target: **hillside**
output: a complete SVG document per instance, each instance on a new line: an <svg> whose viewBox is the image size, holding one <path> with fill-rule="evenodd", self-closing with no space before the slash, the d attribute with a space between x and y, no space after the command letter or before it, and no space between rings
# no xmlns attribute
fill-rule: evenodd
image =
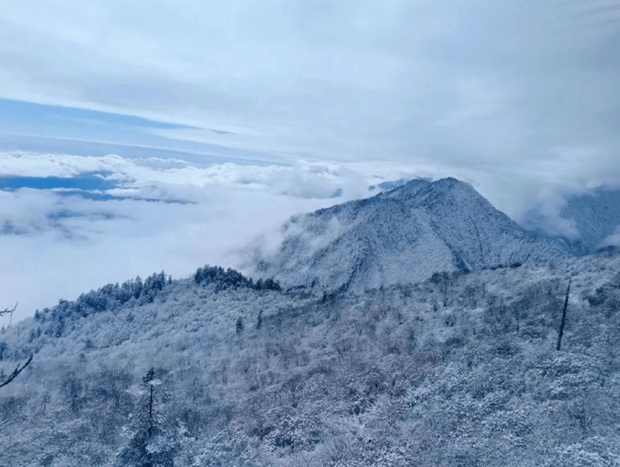
<svg viewBox="0 0 620 467"><path fill-rule="evenodd" d="M567 196L567 197L559 212L560 222L565 226L563 234L570 243L571 249L577 254L591 253L609 247L620 247L620 190L604 186L583 192ZM526 214L523 223L530 229L539 233L547 233L558 234L557 229L558 219L552 220L547 219L544 210L539 207L532 210Z"/></svg>
<svg viewBox="0 0 620 467"><path fill-rule="evenodd" d="M620 440L617 414L620 397L620 255L559 260L540 265L488 269L467 274L444 272L418 284L387 287L362 294L334 293L319 300L251 282L233 271L202 267L193 278L171 281L163 274L88 293L75 302L64 302L6 330L0 335L0 366L6 374L33 352L35 362L12 383L0 390L0 466L146 465L146 458L163 465L188 466L300 466L611 466L620 464ZM556 351L559 323L569 276L573 278L562 350ZM148 416L151 387L153 391L152 418Z"/></svg>
<svg viewBox="0 0 620 467"><path fill-rule="evenodd" d="M385 286L413 283L428 279L436 272L460 272L477 271L483 268L514 264L544 262L565 254L566 244L558 240L540 237L524 230L504 214L497 210L468 184L452 178L432 182L425 180L414 180L395 189L364 200L354 201L292 219L282 230L283 242L276 254L257 252L255 269L258 276L273 277L288 287L315 287L321 290L350 290L359 292Z"/></svg>

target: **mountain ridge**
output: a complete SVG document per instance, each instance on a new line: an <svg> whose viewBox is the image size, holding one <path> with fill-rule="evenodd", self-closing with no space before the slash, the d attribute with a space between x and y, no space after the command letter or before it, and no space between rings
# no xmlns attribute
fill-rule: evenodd
<svg viewBox="0 0 620 467"><path fill-rule="evenodd" d="M553 235L565 238L574 253L579 255L591 253L609 247L620 247L620 189L609 186L603 185L592 189L565 196L557 210L550 212L543 206L537 206L526 212L522 223L527 228L542 235Z"/></svg>
<svg viewBox="0 0 620 467"><path fill-rule="evenodd" d="M438 274L426 282L372 290L364 294L333 294L323 299L275 289L265 290L235 271L212 267L200 268L192 278L171 281L163 274L102 288L16 324L0 334L0 370L10 371L33 352L33 362L15 381L0 391L0 465L65 467L146 465L145 456L156 465L195 467L199 465L291 466L465 466L614 466L620 461L615 417L619 398L618 380L620 321L619 255L560 259L556 265L531 265L461 274ZM561 351L556 351L559 322L569 277L572 281L568 322ZM149 391L153 398L153 417L149 417Z"/></svg>
<svg viewBox="0 0 620 467"><path fill-rule="evenodd" d="M394 189L363 200L352 201L293 218L283 228L283 241L276 255L267 255L257 252L255 262L257 276L273 277L289 287L317 287L330 290L343 289L362 290L400 283L414 282L426 279L435 272L470 271L507 264L543 261L566 255L567 251L561 241L542 238L520 227L507 216L496 209L470 185L453 178L446 178L433 182L423 179L416 179Z"/></svg>

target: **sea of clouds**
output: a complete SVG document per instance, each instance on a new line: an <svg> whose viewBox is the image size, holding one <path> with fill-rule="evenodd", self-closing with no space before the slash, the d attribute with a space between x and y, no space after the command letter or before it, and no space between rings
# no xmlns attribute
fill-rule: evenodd
<svg viewBox="0 0 620 467"><path fill-rule="evenodd" d="M331 164L261 165L227 163L202 166L179 159L129 158L113 155L102 157L12 152L0 155L0 230L0 246L3 258L0 274L0 309L20 302L14 320L32 315L35 309L53 305L59 298L74 299L81 293L111 282L120 282L138 275L143 276L163 270L174 277L188 276L199 266L209 264L241 268L247 260L249 248L277 242L279 228L290 216L373 194L368 188L384 180L380 177Z"/></svg>
<svg viewBox="0 0 620 467"><path fill-rule="evenodd" d="M201 163L197 160L154 157L91 156L13 151L0 153L0 248L3 260L0 270L0 309L19 303L14 319L31 316L36 309L54 305L60 299L72 299L94 288L163 270L175 278L188 276L198 267L207 264L238 268L247 273L254 248L277 248L282 237L282 226L291 216L376 194L382 182L420 177L436 178L454 176L470 183L499 209L516 219L534 205L542 208L543 218L539 226L554 234L563 234L570 238L571 224L558 216L566 194L582 191L594 185L609 183L612 171L603 172L603 166L587 164L590 159L578 153L571 158L562 152L555 160L542 160L531 163L528 171L514 165L511 170L497 169L485 171L460 167L439 161L435 163L339 162L310 162L286 163L244 162ZM580 165L587 177L575 177Z"/></svg>

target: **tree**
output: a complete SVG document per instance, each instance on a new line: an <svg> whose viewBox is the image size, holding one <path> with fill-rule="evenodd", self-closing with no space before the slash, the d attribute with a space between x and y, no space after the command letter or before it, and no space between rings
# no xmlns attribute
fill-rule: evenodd
<svg viewBox="0 0 620 467"><path fill-rule="evenodd" d="M0 310L0 316L9 315L9 325L12 325L12 319L13 313L16 309L18 305L18 303L16 303L12 309L7 308L3 310Z"/></svg>
<svg viewBox="0 0 620 467"><path fill-rule="evenodd" d="M33 358L31 354L27 361L23 364L18 364L14 371L10 374L6 380L0 382L0 387L4 387L13 381L25 368L29 366ZM12 324L12 316L18 305L18 303L16 303L13 308L9 309L9 308L3 309L5 310L0 310L0 316L9 315L10 319L10 324Z"/></svg>
<svg viewBox="0 0 620 467"><path fill-rule="evenodd" d="M558 339L556 349L558 351L562 350L561 349L562 338L563 336L565 324L569 299L570 290L572 279L570 277L566 293L564 305L562 315L561 323L558 335Z"/></svg>
<svg viewBox="0 0 620 467"><path fill-rule="evenodd" d="M137 409L132 418L132 422L128 430L128 444L118 455L119 464L144 467L172 467L174 463L174 457L179 448L178 425L176 421L168 419L163 406L167 395L162 389L155 390L162 385L162 381L156 377L156 369L152 367L142 379L142 387L137 405Z"/></svg>
<svg viewBox="0 0 620 467"><path fill-rule="evenodd" d="M30 356L26 362L22 365L23 364L18 364L14 371L9 375L7 379L1 382L0 383L0 387L3 387L7 385L13 381L25 368L29 366L33 359L33 355L30 355Z"/></svg>

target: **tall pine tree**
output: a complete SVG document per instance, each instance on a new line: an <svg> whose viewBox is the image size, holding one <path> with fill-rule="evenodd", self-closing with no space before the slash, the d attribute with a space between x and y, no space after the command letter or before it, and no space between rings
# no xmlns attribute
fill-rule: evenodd
<svg viewBox="0 0 620 467"><path fill-rule="evenodd" d="M126 433L127 440L126 445L118 454L118 465L125 466L154 467L172 467L174 463L174 457L179 448L179 426L177 421L167 416L166 411L166 404L171 397L163 387L161 379L157 377L155 368L151 368L143 378L134 412L131 417Z"/></svg>

